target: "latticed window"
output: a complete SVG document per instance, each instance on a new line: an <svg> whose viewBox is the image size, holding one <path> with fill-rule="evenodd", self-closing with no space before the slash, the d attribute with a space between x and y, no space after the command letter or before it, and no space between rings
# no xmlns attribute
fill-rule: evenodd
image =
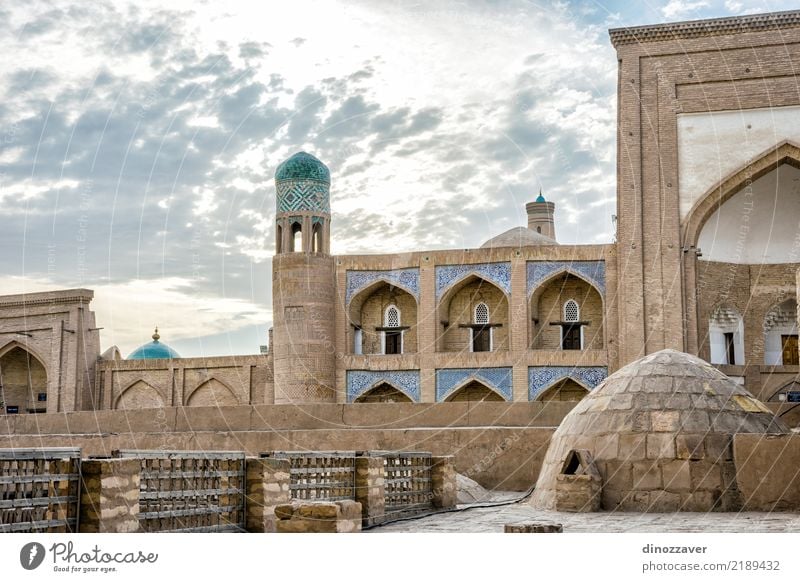
<svg viewBox="0 0 800 582"><path fill-rule="evenodd" d="M386 310L385 315L385 327L400 327L400 313L397 307L391 304Z"/></svg>
<svg viewBox="0 0 800 582"><path fill-rule="evenodd" d="M579 321L579 309L578 305L575 300L569 299L564 305L564 309L563 318L565 322L575 322Z"/></svg>
<svg viewBox="0 0 800 582"><path fill-rule="evenodd" d="M481 302L475 307L474 320L476 324L489 324L489 312L488 307L485 303Z"/></svg>

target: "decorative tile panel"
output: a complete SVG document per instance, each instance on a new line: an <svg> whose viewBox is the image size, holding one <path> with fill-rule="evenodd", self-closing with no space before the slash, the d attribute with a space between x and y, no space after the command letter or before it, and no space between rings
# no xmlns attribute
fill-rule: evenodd
<svg viewBox="0 0 800 582"><path fill-rule="evenodd" d="M286 212L303 211L320 212L330 215L329 186L323 183L309 180L293 180L277 183L277 209L279 213Z"/></svg>
<svg viewBox="0 0 800 582"><path fill-rule="evenodd" d="M353 402L367 391L381 383L386 382L401 391L414 402L420 402L420 374L418 370L382 371L348 370L346 374L347 388L347 402Z"/></svg>
<svg viewBox="0 0 800 582"><path fill-rule="evenodd" d="M512 367L502 367L498 368L436 369L436 402L444 402L455 390L471 380L477 380L492 388L509 401L513 399L512 382Z"/></svg>
<svg viewBox="0 0 800 582"><path fill-rule="evenodd" d="M564 272L575 274L587 280L597 288L601 295L605 296L605 261L528 261L527 266L527 292L529 297L540 284L555 273Z"/></svg>
<svg viewBox="0 0 800 582"><path fill-rule="evenodd" d="M472 274L478 275L495 284L507 294L511 294L511 263L507 262L493 263L436 266L435 270L436 280L436 296L437 300L441 298L445 291L459 281Z"/></svg>
<svg viewBox="0 0 800 582"><path fill-rule="evenodd" d="M577 381L593 391L607 376L607 367L599 367L538 366L528 368L529 401L534 401L542 393L558 381L569 378Z"/></svg>
<svg viewBox="0 0 800 582"><path fill-rule="evenodd" d="M409 268L405 269L400 269L384 271L355 271L348 270L346 273L346 304L349 305L352 298L365 288L377 281L381 280L409 292L418 302L419 298L419 268Z"/></svg>

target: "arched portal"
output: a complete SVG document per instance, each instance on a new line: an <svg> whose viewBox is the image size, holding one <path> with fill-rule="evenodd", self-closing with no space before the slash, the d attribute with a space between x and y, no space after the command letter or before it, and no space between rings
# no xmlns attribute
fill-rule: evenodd
<svg viewBox="0 0 800 582"><path fill-rule="evenodd" d="M587 389L577 382L570 378L567 378L558 382L540 394L536 400L541 401L578 401L582 399L589 393Z"/></svg>
<svg viewBox="0 0 800 582"><path fill-rule="evenodd" d="M348 308L350 321L348 343L351 348L351 354L396 355L417 352L417 300L408 292L385 281L378 281L353 297Z"/></svg>
<svg viewBox="0 0 800 582"><path fill-rule="evenodd" d="M687 351L711 358L704 341L707 337L706 323L720 297L729 297L743 307L744 327L748 336L743 360L754 363L776 361L776 346L766 347L765 352L774 352L769 356L762 352L759 334L760 321L748 321L751 308L755 306L749 299L775 294L777 289L785 298L788 290L795 288L795 272L800 262L795 243L800 203L797 188L800 178L800 147L786 140L757 156L698 197L692 192L682 192L681 196L695 201L681 222L681 241L684 283L683 303L685 311Z"/></svg>
<svg viewBox="0 0 800 582"><path fill-rule="evenodd" d="M709 323L709 342L711 363L725 365L744 365L745 361L744 340L744 327L742 317L734 307L718 306L712 314Z"/></svg>
<svg viewBox="0 0 800 582"><path fill-rule="evenodd" d="M573 274L564 272L554 276L537 287L531 295L529 307L531 318L531 349L562 350L604 349L603 299L597 289L591 283Z"/></svg>
<svg viewBox="0 0 800 582"><path fill-rule="evenodd" d="M132 410L152 408L160 408L165 406L164 399L158 389L143 380L138 380L123 390L116 402L115 409Z"/></svg>
<svg viewBox="0 0 800 582"><path fill-rule="evenodd" d="M797 302L793 298L784 301L770 309L764 320L764 364L769 365L798 365L800 361L798 350L797 307Z"/></svg>
<svg viewBox="0 0 800 582"><path fill-rule="evenodd" d="M212 407L225 406L235 406L239 404L239 400L230 389L227 385L214 378L210 378L198 386L190 395L187 402L187 406L208 406Z"/></svg>
<svg viewBox="0 0 800 582"><path fill-rule="evenodd" d="M505 401L503 397L499 394L479 381L475 380L463 386L454 392L446 398L445 402L478 401Z"/></svg>
<svg viewBox="0 0 800 582"><path fill-rule="evenodd" d="M505 293L495 284L473 273L448 290L441 299L438 308L440 332L437 342L438 351L457 352L483 352L508 350L509 340L508 299Z"/></svg>
<svg viewBox="0 0 800 582"><path fill-rule="evenodd" d="M39 359L22 347L17 346L4 353L0 360L0 399L2 406L0 413L15 414L46 412L47 404L47 375L45 367Z"/></svg>
<svg viewBox="0 0 800 582"><path fill-rule="evenodd" d="M413 401L405 394L393 386L384 382L367 391L356 399L354 403L409 403Z"/></svg>

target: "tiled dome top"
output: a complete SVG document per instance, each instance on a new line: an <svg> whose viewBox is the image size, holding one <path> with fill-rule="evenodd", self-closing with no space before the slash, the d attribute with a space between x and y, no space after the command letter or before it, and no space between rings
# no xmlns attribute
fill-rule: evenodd
<svg viewBox="0 0 800 582"><path fill-rule="evenodd" d="M280 164L276 169L275 176L275 181L304 180L311 180L330 184L330 171L321 161L312 155L302 151L295 154Z"/></svg>
<svg viewBox="0 0 800 582"><path fill-rule="evenodd" d="M145 344L139 347L130 354L127 359L130 360L155 359L169 359L180 358L180 355L173 349L167 345L159 341L160 337L157 328L152 337L153 341Z"/></svg>

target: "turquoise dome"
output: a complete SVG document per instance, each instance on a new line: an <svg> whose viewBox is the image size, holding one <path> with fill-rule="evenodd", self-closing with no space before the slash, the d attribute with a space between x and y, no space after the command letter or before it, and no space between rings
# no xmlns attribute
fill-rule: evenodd
<svg viewBox="0 0 800 582"><path fill-rule="evenodd" d="M152 337L153 341L143 345L134 350L126 359L130 360L159 359L167 359L180 358L180 355L173 349L167 345L159 341L160 337L156 328L155 332Z"/></svg>
<svg viewBox="0 0 800 582"><path fill-rule="evenodd" d="M312 155L302 151L295 154L280 164L276 169L275 176L275 181L302 180L311 180L330 184L330 171L321 161Z"/></svg>
<svg viewBox="0 0 800 582"><path fill-rule="evenodd" d="M538 196L535 200L535 202L540 203L546 202L546 201L542 194L541 190L541 188Z"/></svg>

